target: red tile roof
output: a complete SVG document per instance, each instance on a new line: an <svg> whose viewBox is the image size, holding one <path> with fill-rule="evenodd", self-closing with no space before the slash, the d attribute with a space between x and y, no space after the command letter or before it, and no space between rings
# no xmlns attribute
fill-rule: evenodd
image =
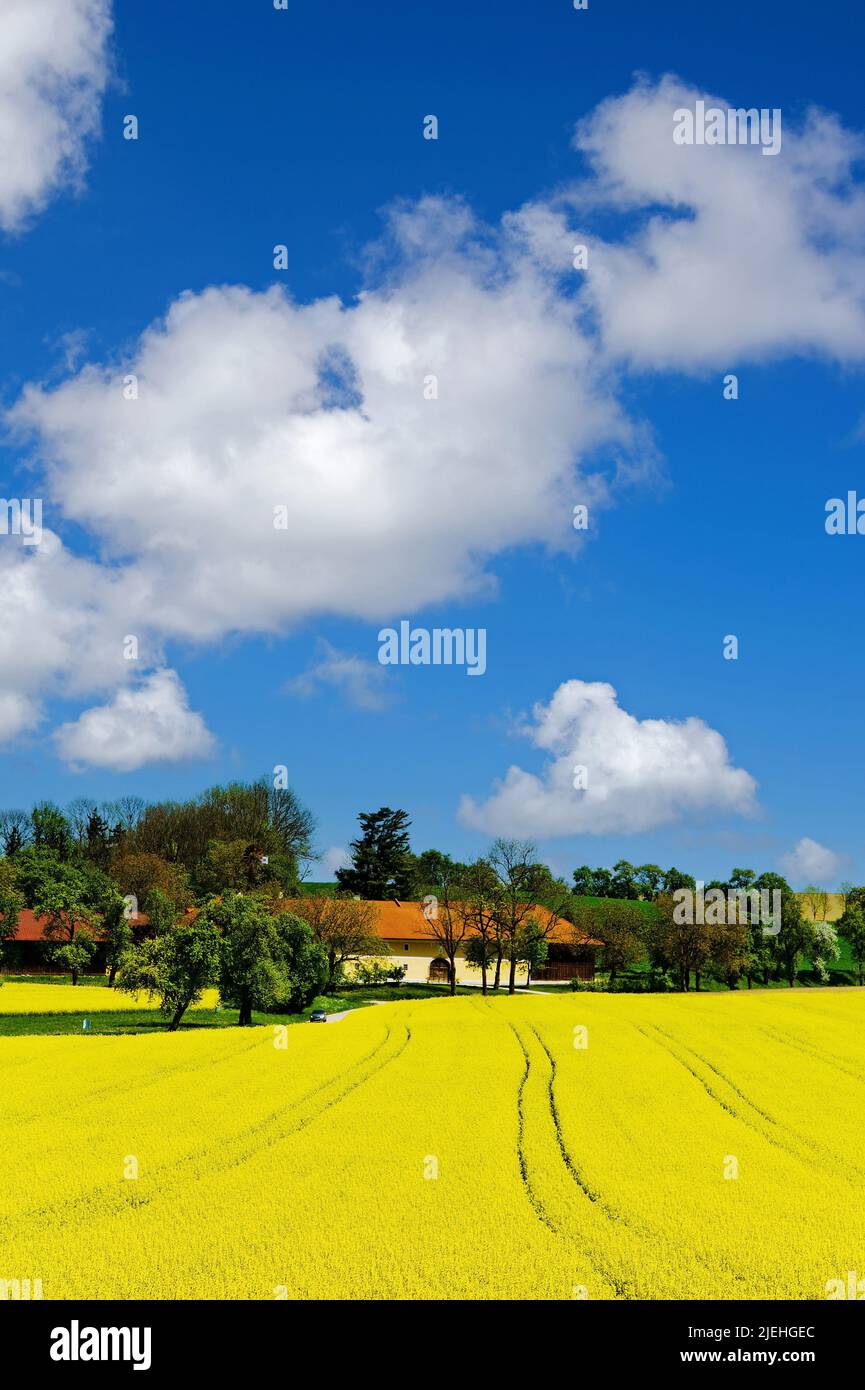
<svg viewBox="0 0 865 1390"><path fill-rule="evenodd" d="M377 916L373 926L374 930L383 940L394 941L403 940L408 941L433 940L428 923L424 916L422 904L415 901L375 900L370 904L377 910ZM571 923L558 919L548 934L549 940L572 944L574 930ZM543 906L535 905L532 910L542 927L547 927L553 918L553 914ZM583 939L586 945L601 946L600 942L587 937ZM298 900L293 900L296 911Z"/></svg>
<svg viewBox="0 0 865 1390"><path fill-rule="evenodd" d="M32 910L23 909L19 912L16 935L11 939L15 942L26 942L43 941L44 937L44 930L47 923L47 918L37 916ZM131 926L145 925L148 919L143 913L130 919Z"/></svg>
<svg viewBox="0 0 865 1390"><path fill-rule="evenodd" d="M383 940L395 941L400 940L410 941L433 940L421 903L411 901L377 900L371 903L377 913L373 928ZM24 909L19 914L17 932L13 940L18 942L39 941L44 940L44 929L47 919L38 917L32 910ZM558 919L548 934L548 940L573 944L573 925L563 919ZM554 914L537 904L532 910L542 927L548 926ZM148 925L148 917L143 913L129 920L133 927ZM297 911L301 899L284 900L284 906ZM187 920L194 920L200 909L190 908L185 915ZM601 946L599 941L586 937L582 943L591 946Z"/></svg>
<svg viewBox="0 0 865 1390"><path fill-rule="evenodd" d="M28 941L41 941L44 936L44 928L47 919L37 917L35 913L28 909L20 910L18 917L17 931L12 939L17 942Z"/></svg>

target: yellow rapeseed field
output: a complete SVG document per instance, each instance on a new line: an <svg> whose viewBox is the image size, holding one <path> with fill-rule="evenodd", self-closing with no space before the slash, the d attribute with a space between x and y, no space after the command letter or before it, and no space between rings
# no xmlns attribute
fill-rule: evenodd
<svg viewBox="0 0 865 1390"><path fill-rule="evenodd" d="M865 1270L865 995L858 992L774 992L706 996L532 996L395 1003L361 1010L326 1026L193 1031L168 1036L0 1037L0 1278L41 1279L45 1298L745 1298L825 1299L827 1281Z"/></svg>
<svg viewBox="0 0 865 1390"><path fill-rule="evenodd" d="M157 1001L145 995L135 996L101 986L85 985L74 986L12 983L0 987L0 1014L51 1013L79 1013L83 1016L95 1013L130 1011L138 1009L155 1009ZM214 989L205 991L201 1002L193 1008L213 1009L217 1003L218 992Z"/></svg>

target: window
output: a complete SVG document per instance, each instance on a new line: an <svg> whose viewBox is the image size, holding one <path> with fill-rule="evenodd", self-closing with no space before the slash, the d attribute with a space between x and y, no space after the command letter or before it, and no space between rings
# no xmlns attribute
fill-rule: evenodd
<svg viewBox="0 0 865 1390"><path fill-rule="evenodd" d="M405 953L410 951L410 945L408 944L404 944L404 949Z"/></svg>

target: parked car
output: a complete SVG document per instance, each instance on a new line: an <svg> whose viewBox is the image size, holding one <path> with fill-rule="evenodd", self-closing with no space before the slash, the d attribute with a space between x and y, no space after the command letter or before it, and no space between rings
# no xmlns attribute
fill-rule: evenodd
<svg viewBox="0 0 865 1390"><path fill-rule="evenodd" d="M311 1013L309 1021L313 1023L326 1023L327 1019L327 1015L325 1011L321 1009L317 1009Z"/></svg>

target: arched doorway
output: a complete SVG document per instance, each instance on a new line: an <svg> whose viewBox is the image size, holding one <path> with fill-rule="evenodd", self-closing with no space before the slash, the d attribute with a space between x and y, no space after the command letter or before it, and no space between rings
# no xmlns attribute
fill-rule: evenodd
<svg viewBox="0 0 865 1390"><path fill-rule="evenodd" d="M428 978L430 983L449 983L450 977L450 970L448 961L443 957L437 957L430 962L429 973Z"/></svg>

